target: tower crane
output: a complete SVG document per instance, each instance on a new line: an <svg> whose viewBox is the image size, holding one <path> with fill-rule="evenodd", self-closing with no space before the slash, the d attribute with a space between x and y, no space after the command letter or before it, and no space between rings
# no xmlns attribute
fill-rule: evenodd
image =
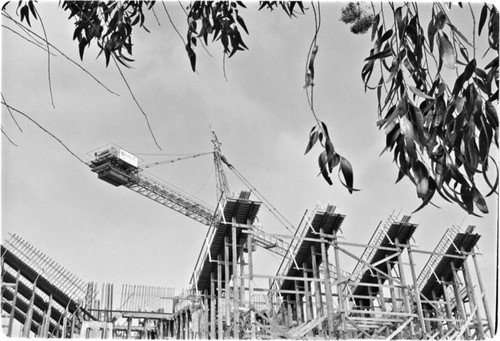
<svg viewBox="0 0 500 341"><path fill-rule="evenodd" d="M215 223L219 217L217 212L195 198L158 179L154 179L143 172L143 168L139 166L139 158L116 145L110 144L95 151L92 156L92 160L87 165L97 174L98 178L115 186L123 186L209 227ZM214 160L216 172L216 180L217 196L220 203L225 204L229 191L228 183L223 168L223 163L232 170L232 166L221 153L220 144L216 135L212 130L214 149ZM252 230L255 244L283 257L289 257L290 244L280 238L268 235L255 227Z"/></svg>

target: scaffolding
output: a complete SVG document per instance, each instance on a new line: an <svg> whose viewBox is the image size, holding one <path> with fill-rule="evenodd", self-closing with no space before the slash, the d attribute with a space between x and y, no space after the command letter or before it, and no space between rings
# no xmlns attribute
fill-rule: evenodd
<svg viewBox="0 0 500 341"><path fill-rule="evenodd" d="M494 336L495 331L477 261L479 236L471 225L463 231L457 227L449 227L432 251L421 250L413 240L418 227L408 216L391 215L377 226L367 243L349 241L342 231L345 216L337 212L335 206L317 207L306 213L292 236L267 233L255 223L261 203L250 199L250 192L241 192L238 197L228 197L221 201L214 221L209 229L192 275L190 286L177 295L172 288L124 284L116 293L112 284L85 283L16 235L12 235L2 246L2 309L8 321L4 328L11 337L13 320L20 322L22 336L114 338L237 339L378 339L486 339ZM254 265L254 253L274 247L283 258L273 273L266 273ZM419 266L416 257L428 259Z"/></svg>
<svg viewBox="0 0 500 341"><path fill-rule="evenodd" d="M316 207L291 236L269 234L270 237L289 238L288 248L275 274L261 274L253 267L253 253L259 250L254 247L253 234L265 232L251 227L251 220L246 224L232 220L226 221L225 236L217 242L211 237L206 240L206 251L201 253L199 258L208 262L211 270L200 276L202 265L196 267L192 280L192 304L186 306L180 314L173 314L179 338L200 339L276 339L280 338L295 339L319 338L324 339L482 339L494 336L494 330L476 258L476 245L480 237L470 226L464 233L456 227L449 229L433 251L420 250L413 242L413 236L419 225L410 222L410 217L393 215L379 224L367 244L348 242L340 231L345 216L337 213L334 206L328 205L324 208ZM430 258L418 273L415 256ZM268 287L257 286L257 279L267 281ZM471 258L474 263L476 278L468 265ZM351 271L345 270L350 264L355 264ZM219 253L209 252L215 246Z"/></svg>

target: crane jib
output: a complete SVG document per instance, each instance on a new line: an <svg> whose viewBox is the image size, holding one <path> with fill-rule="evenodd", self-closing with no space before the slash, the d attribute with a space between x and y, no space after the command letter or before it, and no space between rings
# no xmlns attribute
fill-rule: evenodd
<svg viewBox="0 0 500 341"><path fill-rule="evenodd" d="M126 152L122 149L115 146L111 146L101 151L94 153L95 158L89 164L91 170L97 174L98 178L115 186L124 186L165 206L208 226L212 224L214 210L208 207L185 194L179 192L165 183L151 179L139 173L141 169L137 167L137 158L131 154Z"/></svg>

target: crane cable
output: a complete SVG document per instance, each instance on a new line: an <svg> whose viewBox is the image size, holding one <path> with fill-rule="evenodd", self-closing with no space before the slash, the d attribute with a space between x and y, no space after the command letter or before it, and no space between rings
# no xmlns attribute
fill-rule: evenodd
<svg viewBox="0 0 500 341"><path fill-rule="evenodd" d="M264 205L276 218L286 229L289 232L294 235L293 226L272 204L244 177L239 171L235 169L233 165L229 164L225 158L221 158L222 160L244 184L251 190L255 193L258 198L264 202Z"/></svg>
<svg viewBox="0 0 500 341"><path fill-rule="evenodd" d="M190 155L189 156L181 157L173 159L155 162L153 163L147 164L141 167L141 168L146 169L155 166L168 163L174 163L174 162L192 158L194 158L205 155L211 154L215 153L212 151L210 152L208 152Z"/></svg>

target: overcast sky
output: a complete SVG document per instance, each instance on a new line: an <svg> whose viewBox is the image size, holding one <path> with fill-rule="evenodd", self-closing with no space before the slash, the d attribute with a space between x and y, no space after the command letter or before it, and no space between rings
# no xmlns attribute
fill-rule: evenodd
<svg viewBox="0 0 500 341"><path fill-rule="evenodd" d="M394 185L398 172L389 152L380 156L386 137L377 129L376 94L371 92L365 93L360 75L363 61L372 45L368 35L355 36L338 20L341 4L321 4L322 24L318 39L319 50L315 65L315 108L319 118L327 124L336 150L350 161L354 169L354 186L362 190L350 195L334 175L331 187L318 174L317 157L321 150L317 147L304 157L309 132L315 123L302 88L307 54L314 32L313 13L290 20L283 12L258 11L254 4L242 13L251 34L242 36L250 51L239 52L225 63L227 81L223 72L223 59L219 43L208 46L211 55L198 47L198 72L193 74L182 42L170 24L162 5L155 6L160 24L149 14L146 22L150 35L139 28L133 33L133 69L122 69L135 95L147 114L162 150L156 148L145 121L114 65L105 68L103 57L95 59L98 52L95 46L86 52L82 65L119 96L111 94L58 52L51 57L50 70L55 108L51 105L47 77L47 53L6 29L2 28L2 94L10 105L26 113L61 140L79 157L109 143L115 143L149 163L174 158L178 155L212 151L210 126L217 132L225 156L291 223L298 224L305 210L330 203L346 216L342 229L347 241L367 242L379 222L393 212L409 214L421 204L413 185L406 179ZM19 131L7 111L2 107L2 126L17 147L10 144L2 135L2 237L15 232L86 281L138 284L182 288L187 286L206 232L204 226L122 187L116 188L102 181L56 141L22 116L14 115L24 132ZM471 223L482 236L479 243L481 271L490 297L494 292L497 237L497 195L486 199L492 213L483 218L477 218L437 197L434 201L440 208L429 206L411 217L419 226L413 238L420 249L432 251L447 228L456 225L465 229ZM213 160L211 155L150 168L149 172L188 192L215 207L216 202ZM77 44L72 40L73 24L55 2L37 4L50 41L75 61L79 61ZM287 230L263 207L258 219L267 232L283 233ZM183 35L186 30L185 15L176 1L167 5L172 19ZM275 272L276 258L261 251L262 267L254 271L261 273ZM236 193L247 188L227 169L230 190ZM34 21L33 29L43 36L40 21ZM417 264L418 273L427 259L426 255ZM4 25L14 28L12 23L2 18ZM17 4L11 3L8 8L11 14Z"/></svg>

